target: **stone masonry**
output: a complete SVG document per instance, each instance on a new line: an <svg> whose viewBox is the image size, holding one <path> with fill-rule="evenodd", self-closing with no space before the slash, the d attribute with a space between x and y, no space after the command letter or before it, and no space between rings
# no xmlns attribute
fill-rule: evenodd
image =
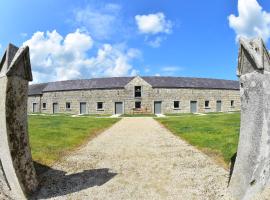
<svg viewBox="0 0 270 200"><path fill-rule="evenodd" d="M28 195L36 190L38 183L36 178L36 174L32 160L28 134L27 109L28 81L32 81L31 64L30 66L29 47L23 47L19 49L15 45L10 44L5 52L0 64L0 124L0 134L1 138L0 143L0 198L3 199L11 198L18 199L26 199Z"/></svg>
<svg viewBox="0 0 270 200"><path fill-rule="evenodd" d="M80 114L80 102L86 102L87 108L87 114L115 114L115 102L123 102L124 113L132 113L135 106L135 101L140 101L142 107L146 113L154 113L154 101L161 101L161 109L162 113L190 113L190 101L197 101L197 112L203 113L208 112L217 112L217 101L221 101L221 112L237 111L240 110L240 103L239 90L235 89L222 89L178 88L155 88L153 87L141 77L137 76L132 79L124 88L108 89L75 90L65 91L56 91L44 92L40 95L31 95L28 99L28 111L29 113L33 112L33 103L35 103L38 109L37 112L53 114L53 103L58 103L58 112L61 113ZM134 97L134 86L142 86L142 97ZM103 109L97 110L97 102L103 102ZM179 101L179 108L174 108L174 101ZM66 102L70 103L71 107L70 109L66 109ZM205 108L205 101L209 101L209 106ZM43 103L45 103L47 107L43 108Z"/></svg>

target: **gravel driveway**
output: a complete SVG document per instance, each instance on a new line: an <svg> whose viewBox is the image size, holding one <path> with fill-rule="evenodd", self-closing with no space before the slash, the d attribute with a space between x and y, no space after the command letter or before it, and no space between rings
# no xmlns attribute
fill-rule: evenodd
<svg viewBox="0 0 270 200"><path fill-rule="evenodd" d="M124 118L112 127L95 138L82 148L66 158L60 163L56 165L44 175L41 189L37 195L37 199L94 199L106 200L135 199L143 200L160 199L206 200L208 199L215 200L230 199L226 193L228 177L228 172L222 168L213 163L211 159L197 150L193 147L172 134L152 118Z"/></svg>

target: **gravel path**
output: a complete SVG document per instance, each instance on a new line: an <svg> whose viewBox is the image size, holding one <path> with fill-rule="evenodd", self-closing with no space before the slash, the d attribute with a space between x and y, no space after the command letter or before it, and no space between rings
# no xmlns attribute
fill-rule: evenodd
<svg viewBox="0 0 270 200"><path fill-rule="evenodd" d="M210 200L217 200L230 199L226 193L228 177L228 172L215 164L211 159L169 132L168 130L164 128L151 118L125 118L97 137L92 140L85 146L78 151L67 157L60 163L54 166L53 170L49 170L44 176L41 189L37 195L37 199L87 199L99 200L141 199L157 199Z"/></svg>

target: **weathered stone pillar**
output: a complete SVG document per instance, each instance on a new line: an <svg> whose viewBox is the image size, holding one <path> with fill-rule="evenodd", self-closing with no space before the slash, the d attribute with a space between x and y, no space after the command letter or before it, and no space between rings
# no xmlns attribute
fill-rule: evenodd
<svg viewBox="0 0 270 200"><path fill-rule="evenodd" d="M35 170L33 165L29 143L28 133L27 114L28 82L32 80L31 65L30 66L29 47L20 48L20 49L10 44L5 52L0 64L0 189L0 193L4 194L12 198L20 199L24 199L32 192L36 189L38 183L37 182Z"/></svg>
<svg viewBox="0 0 270 200"><path fill-rule="evenodd" d="M238 74L240 78L241 115L241 122L240 135L236 160L232 177L230 183L230 189L236 200L246 200L250 199L258 192L262 191L269 182L270 174L270 56L262 40L258 38L250 40L246 39L240 39L240 43L238 67Z"/></svg>

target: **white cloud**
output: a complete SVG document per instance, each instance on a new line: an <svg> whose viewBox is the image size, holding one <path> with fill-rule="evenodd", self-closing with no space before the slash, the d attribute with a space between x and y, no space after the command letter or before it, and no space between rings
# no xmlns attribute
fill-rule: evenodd
<svg viewBox="0 0 270 200"><path fill-rule="evenodd" d="M250 38L251 37L261 36L266 42L269 39L270 35L270 13L266 12L262 8L256 0L238 0L238 8L239 16L231 15L228 17L229 21L229 24L232 29L234 29L237 35L236 39L237 39L241 36Z"/></svg>
<svg viewBox="0 0 270 200"><path fill-rule="evenodd" d="M121 13L121 6L117 4L107 3L109 4L98 5L100 6L94 6L90 4L84 8L75 10L74 12L77 25L84 27L89 31L94 38L99 39L108 39L118 31L118 29L122 29L120 13Z"/></svg>
<svg viewBox="0 0 270 200"><path fill-rule="evenodd" d="M172 23L170 20L166 20L166 19L165 15L161 12L158 13L145 15L136 15L135 18L139 32L143 34L153 34L164 33L168 34L172 32Z"/></svg>
<svg viewBox="0 0 270 200"><path fill-rule="evenodd" d="M153 40L149 40L147 36L145 39L146 43L151 46L151 47L156 48L160 47L161 43L165 38L166 40L166 38L158 36L159 37L155 37Z"/></svg>
<svg viewBox="0 0 270 200"><path fill-rule="evenodd" d="M176 66L165 66L167 67L163 67L161 70L164 72L175 72L183 70L183 68Z"/></svg>
<svg viewBox="0 0 270 200"><path fill-rule="evenodd" d="M133 75L137 73L137 72L130 63L134 59L140 57L140 50L117 46L113 46L109 44L105 44L98 50L96 58L89 56L89 50L93 51L93 39L87 32L83 32L78 29L74 32L68 34L64 37L55 30L51 32L50 31L44 32L35 32L32 37L23 44L30 46L30 53L33 70L34 82L45 82L49 81L73 79L106 76L114 76Z"/></svg>
<svg viewBox="0 0 270 200"><path fill-rule="evenodd" d="M169 20L167 20L165 15L161 12L158 13L145 15L136 15L135 18L138 30L140 34L142 34L146 35L145 38L145 43L150 46L154 48L156 48L160 47L161 43L167 38L163 35L166 35L172 33L172 22Z"/></svg>
<svg viewBox="0 0 270 200"><path fill-rule="evenodd" d="M130 49L124 50L120 47L116 46L113 46L109 44L104 44L98 51L97 56L92 58L91 61L91 65L89 65L90 68L94 68L97 69L92 71L91 76L97 77L102 76L124 76L129 75L133 76L139 73L138 72L138 71L134 69L132 65L129 63L134 59L140 57L140 51L136 49Z"/></svg>
<svg viewBox="0 0 270 200"><path fill-rule="evenodd" d="M28 45L30 48L31 62L33 66L33 71L36 76L34 81L39 82L57 80L63 80L68 79L77 78L81 76L80 69L89 63L89 59L87 57L87 51L92 48L93 44L92 38L86 33L82 32L78 29L74 32L69 34L64 38L55 30L51 32L47 31L47 33L42 32L38 32L34 33L30 39L23 43L23 45ZM51 75L48 77L47 75Z"/></svg>

